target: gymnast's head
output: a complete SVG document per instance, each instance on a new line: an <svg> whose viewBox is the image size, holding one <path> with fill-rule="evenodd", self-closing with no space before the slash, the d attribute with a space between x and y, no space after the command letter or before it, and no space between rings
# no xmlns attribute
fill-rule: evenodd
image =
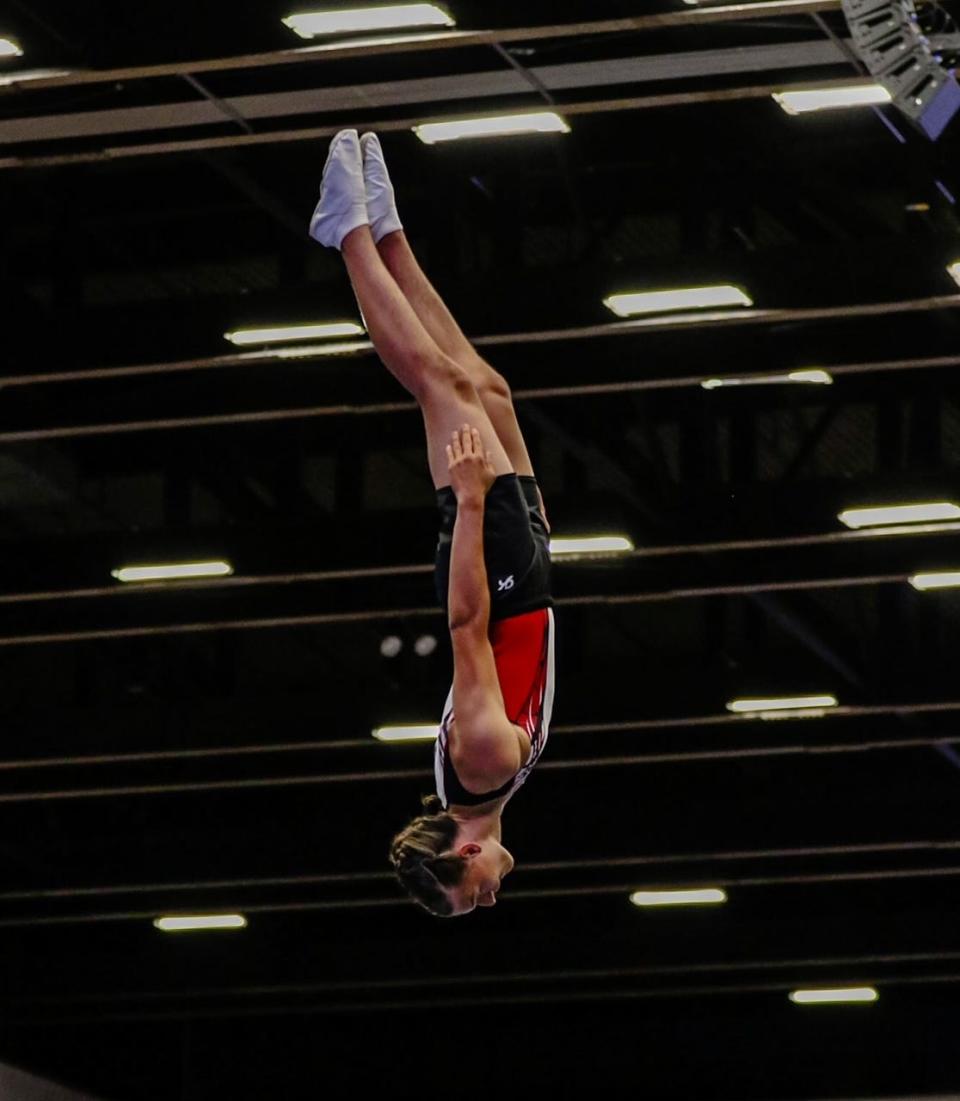
<svg viewBox="0 0 960 1101"><path fill-rule="evenodd" d="M460 836L460 822L444 809L438 796L427 796L422 799L424 813L412 820L391 842L390 861L401 884L414 901L436 916L449 917L469 913L478 906L489 907L495 905L502 878L514 868L513 856L493 836L467 840Z"/></svg>

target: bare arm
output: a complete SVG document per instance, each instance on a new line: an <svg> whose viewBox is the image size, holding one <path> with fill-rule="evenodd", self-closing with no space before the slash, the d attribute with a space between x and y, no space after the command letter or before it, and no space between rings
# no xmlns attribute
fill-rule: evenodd
<svg viewBox="0 0 960 1101"><path fill-rule="evenodd" d="M448 601L448 625L451 630L475 622L486 631L490 606L483 549L484 498L496 478L489 452L483 448L478 429L466 425L454 432L446 450L451 483L458 505L452 540Z"/></svg>
<svg viewBox="0 0 960 1101"><path fill-rule="evenodd" d="M454 660L453 705L456 718L451 743L452 760L463 782L482 791L497 787L518 770L522 763L518 730L507 717L488 634L490 603L483 549L484 497L495 477L481 446L478 431L464 426L447 449L452 485L459 503L452 541L448 606L448 617Z"/></svg>
<svg viewBox="0 0 960 1101"><path fill-rule="evenodd" d="M484 496L465 496L459 499L451 546L448 607L448 625L451 631L472 623L485 633L489 622L490 602L483 548Z"/></svg>
<svg viewBox="0 0 960 1101"><path fill-rule="evenodd" d="M451 630L454 660L453 705L455 717L451 732L450 749L452 760L461 781L470 790L478 793L498 787L517 772L526 759L530 749L520 743L525 737L507 716L497 674L492 647L485 630L481 632L474 622Z"/></svg>

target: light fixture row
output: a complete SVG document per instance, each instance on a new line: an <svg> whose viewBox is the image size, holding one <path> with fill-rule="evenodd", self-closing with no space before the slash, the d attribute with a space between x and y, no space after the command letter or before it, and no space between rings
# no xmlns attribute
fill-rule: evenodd
<svg viewBox="0 0 960 1101"><path fill-rule="evenodd" d="M749 698L736 699L726 702L726 710L748 718L805 718L820 717L829 709L839 706L837 698L830 694L800 696ZM371 733L376 740L387 743L404 743L436 740L439 725L434 724L401 724L384 726L373 729Z"/></svg>
<svg viewBox="0 0 960 1101"><path fill-rule="evenodd" d="M111 576L120 582L127 583L162 581L176 581L205 578L231 576L234 571L232 564L224 560L205 561L127 566L111 570ZM602 535L551 539L549 545L551 556L575 558L627 553L635 549L631 540L624 536Z"/></svg>
<svg viewBox="0 0 960 1101"><path fill-rule="evenodd" d="M291 15L282 21L304 39L338 33L429 26L451 27L456 22L447 10L433 4L410 4ZM419 139L428 144L467 138L529 133L569 133L569 124L553 111L425 124L413 128ZM604 303L622 318L664 311L753 305L747 294L737 287L721 286L610 296ZM842 88L775 93L774 99L790 114L842 107L871 105L890 101L889 93L877 84ZM364 329L353 322L238 331L224 334L236 346L360 335ZM234 571L225 561L122 568L111 572L117 581L128 582L226 576ZM726 705L730 711L746 714L792 711L817 711L838 705L834 696L733 700ZM630 900L637 906L699 905L725 902L728 896L720 889L634 892ZM951 518L960 515L960 510L945 516L943 509L957 506L929 506L921 517L922 506L904 506L915 511L909 518L891 518L892 509L850 510L840 518L851 527ZM245 928L248 922L242 914L168 916L155 919L154 926L165 932ZM553 539L550 546L553 554L589 555L633 550L631 542L623 537L597 537L590 539ZM873 987L796 990L788 995L795 1004L877 1001L877 992ZM702 384L705 389L739 385L787 382L830 383L828 372L811 370L741 379L707 379ZM436 727L384 727L373 732L382 741L395 741L436 736ZM916 588L931 588L960 583L960 573L940 573L910 578ZM24 52L14 40L0 37L0 58L21 57ZM960 285L960 261L947 268ZM864 514L886 512L884 519L863 519ZM300 349L302 355L316 355L317 348Z"/></svg>
<svg viewBox="0 0 960 1101"><path fill-rule="evenodd" d="M445 7L427 3L385 5L341 10L325 10L295 14L283 18L282 22L300 37L306 39L342 33L402 29L416 27L451 27L456 21Z"/></svg>
<svg viewBox="0 0 960 1101"><path fill-rule="evenodd" d="M283 18L282 23L302 39L312 39L353 33L421 29L450 29L457 21L445 5L429 3L383 4L353 8L329 9L294 13ZM565 120L553 111L481 118L461 119L415 126L414 131L421 140L429 144L457 139L537 132L567 133L570 129ZM812 112L879 105L892 102L890 92L881 84L872 81L852 85L786 90L772 93L772 98L789 115L798 115ZM15 40L0 36L0 60L23 56L23 50ZM26 73L20 78L27 79L32 74ZM684 0L695 5L698 0Z"/></svg>
<svg viewBox="0 0 960 1101"><path fill-rule="evenodd" d="M612 313L623 319L660 314L689 314L691 319L710 319L709 310L751 307L755 304L745 289L731 284L702 286L638 292L620 292L606 296L602 302ZM365 327L354 321L332 321L245 328L227 331L222 336L234 346L285 345L269 355L284 359L308 358L320 355L350 354L368 349L368 342L358 340L326 344L310 344L303 341L324 341L365 335ZM706 391L726 387L786 384L806 384L829 385L834 381L829 372L821 368L803 368L785 372L706 378L699 383ZM946 271L960 287L960 260L947 265Z"/></svg>
<svg viewBox="0 0 960 1101"><path fill-rule="evenodd" d="M194 914L162 916L153 921L154 927L161 931L171 933L245 929L249 923L243 914ZM640 907L709 904L724 902L728 899L722 888L693 890L638 891L629 896L632 903ZM873 1003L878 1000L879 994L874 987L836 987L799 989L789 992L788 997L795 1004Z"/></svg>
<svg viewBox="0 0 960 1101"><path fill-rule="evenodd" d="M220 914L169 915L156 918L153 922L154 927L163 932L172 933L236 930L245 929L248 924L246 917L240 913ZM727 894L721 889L707 889L693 890L635 891L629 899L637 907L658 907L676 905L699 905L727 902ZM801 1005L852 1003L872 1003L878 1000L878 991L872 987L800 988L788 993L789 1001Z"/></svg>
<svg viewBox="0 0 960 1101"><path fill-rule="evenodd" d="M247 921L245 916L241 914L196 914L192 915L163 916L153 920L154 927L164 932L179 932L209 930L241 929L247 927Z"/></svg>
<svg viewBox="0 0 960 1101"><path fill-rule="evenodd" d="M960 506L953 502L935 501L929 502L852 508L841 511L837 518L850 529L872 529L876 531L905 532L921 524L950 524L960 521ZM225 560L128 566L111 570L111 576L122 583L184 580L233 575L233 565ZM552 537L549 543L550 556L571 559L632 553L636 547L628 537L619 534L573 537ZM908 579L913 588L923 590L960 585L960 570L913 573ZM803 706L834 706L836 701L817 702L820 697L811 697ZM730 708L734 710L754 710L750 708Z"/></svg>

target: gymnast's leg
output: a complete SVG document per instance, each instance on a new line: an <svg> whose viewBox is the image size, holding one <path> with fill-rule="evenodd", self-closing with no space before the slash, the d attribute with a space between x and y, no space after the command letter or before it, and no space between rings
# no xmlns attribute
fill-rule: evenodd
<svg viewBox="0 0 960 1101"><path fill-rule="evenodd" d="M510 389L505 379L481 357L462 332L459 326L421 268L402 229L382 237L378 247L381 257L424 326L444 353L461 366L470 379L518 475L533 475L533 468L514 410Z"/></svg>
<svg viewBox="0 0 960 1101"><path fill-rule="evenodd" d="M366 192L372 231L381 257L423 325L441 350L466 371L517 474L533 476L533 468L516 415L508 383L474 348L421 268L402 228L396 208L394 192L377 135L368 133L361 138Z"/></svg>
<svg viewBox="0 0 960 1101"><path fill-rule="evenodd" d="M340 249L368 331L377 352L387 368L418 402L425 422L430 470L436 488L449 484L446 447L454 432L467 422L478 428L497 476L514 470L467 371L439 346L422 323L379 254L367 220L360 148L356 132L347 130L335 136L324 172L320 201L311 224L311 234L323 244Z"/></svg>

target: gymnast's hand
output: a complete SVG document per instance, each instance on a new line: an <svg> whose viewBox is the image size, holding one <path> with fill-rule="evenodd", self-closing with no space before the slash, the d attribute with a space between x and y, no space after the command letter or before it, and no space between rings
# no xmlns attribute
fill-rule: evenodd
<svg viewBox="0 0 960 1101"><path fill-rule="evenodd" d="M466 424L452 434L452 441L446 448L451 484L459 505L466 501L482 501L496 477L491 460L491 453L484 450L478 429Z"/></svg>

